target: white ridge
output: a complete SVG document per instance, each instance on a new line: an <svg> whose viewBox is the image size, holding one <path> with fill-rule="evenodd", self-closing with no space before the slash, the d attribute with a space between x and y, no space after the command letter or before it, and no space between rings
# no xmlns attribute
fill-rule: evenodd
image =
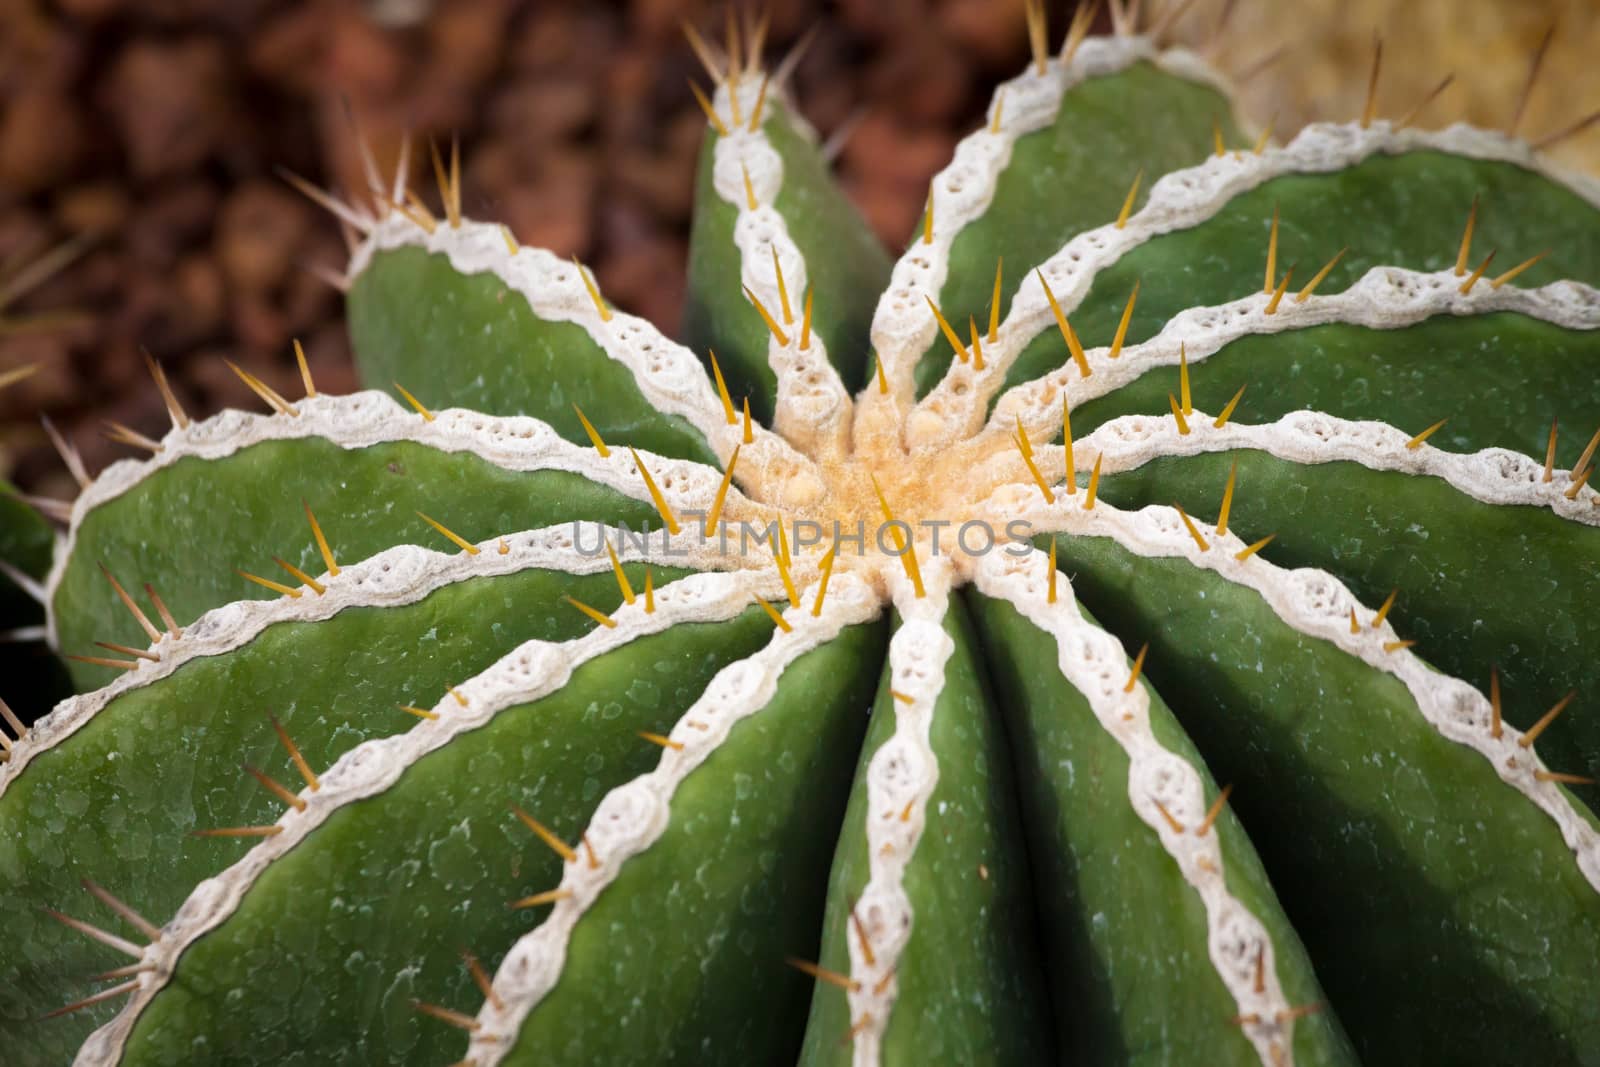
<svg viewBox="0 0 1600 1067"><path fill-rule="evenodd" d="M802 309L810 281L805 257L789 233L786 222L775 206L784 178L782 158L765 133L765 123L752 133L746 123L729 123L727 136L718 135L714 146L713 185L719 197L737 211L733 237L741 259L741 280L783 327L790 344L781 346L776 337L768 336L768 363L778 377L774 427L782 437L807 449L838 455L845 449L852 403L818 333L812 332L807 349L799 349ZM745 106L753 104L762 82L756 71L745 71L737 87ZM774 253L781 267L792 316L785 324L773 261ZM719 113L733 114L729 101L730 88L725 82L717 91L714 105ZM746 173L757 202L751 209L745 191Z"/></svg>
<svg viewBox="0 0 1600 1067"><path fill-rule="evenodd" d="M894 604L903 621L889 646L890 688L910 700L892 699L895 731L875 752L867 768L866 833L868 854L868 879L854 910L864 935L873 946L871 963L857 936L847 932L851 976L860 986L847 994L853 1020L871 1020L858 1031L851 1046L854 1067L876 1067L880 1060L882 1039L898 994L897 965L914 932L914 917L903 879L926 827L929 802L939 780L938 760L928 740L936 705L945 683L945 666L954 651L954 643L943 627L954 576L946 560L934 559L926 569L927 595L919 599L905 578L894 583Z"/></svg>

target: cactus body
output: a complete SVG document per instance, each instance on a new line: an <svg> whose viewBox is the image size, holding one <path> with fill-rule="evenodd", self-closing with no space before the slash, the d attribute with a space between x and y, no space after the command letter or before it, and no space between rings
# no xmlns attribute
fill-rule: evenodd
<svg viewBox="0 0 1600 1067"><path fill-rule="evenodd" d="M44 579L50 566L55 536L44 517L17 497L11 487L0 481L0 631L15 637L38 630L45 625L45 610L32 594ZM26 716L34 717L70 691L65 672L56 660L38 647L14 640L0 645L0 676L12 679L5 694Z"/></svg>
<svg viewBox="0 0 1600 1067"><path fill-rule="evenodd" d="M996 93L989 117L934 182L923 226L892 265L850 210L782 85L750 62L719 71L698 182L684 348L605 300L588 270L460 216L458 180L441 176L444 217L421 214L398 181L350 209L366 233L350 265L351 334L370 393L265 399L271 415L175 416L156 456L114 465L83 492L44 586L50 632L83 690L8 745L0 777L0 902L14 929L0 967L0 1040L24 1064L542 1063L1101 1064L1600 1063L1592 971L1600 952L1600 727L1591 713L1600 504L1595 488L1600 186L1552 171L1524 144L1484 130L1421 132L1381 121L1311 127L1283 147L1240 131L1223 81L1192 56L1135 36L1085 40L1083 23ZM0 558L39 578L47 528L27 517L5 526Z"/></svg>

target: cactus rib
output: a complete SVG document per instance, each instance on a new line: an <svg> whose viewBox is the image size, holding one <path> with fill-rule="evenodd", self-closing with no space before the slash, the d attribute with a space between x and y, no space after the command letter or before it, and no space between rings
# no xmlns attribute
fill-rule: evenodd
<svg viewBox="0 0 1600 1067"><path fill-rule="evenodd" d="M467 1056L483 1067L494 1067L513 1049L523 1023L558 983L573 930L603 891L618 878L628 861L651 847L667 829L666 812L682 782L714 754L741 720L760 713L775 696L781 675L796 659L834 639L848 626L870 621L878 615L877 603L864 583L846 574L831 590L829 602L836 608L819 617L804 609L791 608L782 614L790 629L776 629L765 649L723 668L668 734L676 746L665 746L657 768L613 790L602 799L589 823L588 833L603 859L599 865L567 864L558 888L564 895L540 925L522 937L505 956L478 1016ZM816 590L808 589L801 599L814 601Z"/></svg>
<svg viewBox="0 0 1600 1067"><path fill-rule="evenodd" d="M541 421L525 416L494 417L463 409L440 409L432 419L423 419L385 394L369 390L341 396L324 395L299 401L301 417L289 418L232 411L169 433L162 439L162 451L142 460L122 460L106 470L74 503L73 525L76 529L89 511L130 491L152 474L188 458L219 460L262 442L318 438L349 450L398 441L416 442L445 453L467 452L508 471L560 470L575 473L638 501L651 499L627 455L598 456L593 450L568 443ZM669 499L684 509L713 497L722 473L704 464L644 453L653 471L670 471L677 483L666 490ZM729 502L736 512L753 510L744 497L730 493Z"/></svg>
<svg viewBox="0 0 1600 1067"><path fill-rule="evenodd" d="M715 102L705 101L709 115L726 114L737 121L712 123L701 151L696 181L684 332L709 363L714 352L728 388L751 405L756 419L770 423L792 403L795 443L808 451L844 434L850 409L849 392L861 384L867 371L864 338L872 304L889 271L886 254L833 180L815 134L788 101L786 67L771 74L736 64L718 78ZM819 420L831 427L818 439ZM824 447L839 451L838 440Z"/></svg>
<svg viewBox="0 0 1600 1067"><path fill-rule="evenodd" d="M649 321L609 308L603 317L588 288L588 275L544 250L525 245L512 254L504 244L500 226L467 221L429 233L403 216L390 216L379 224L351 261L349 275L357 279L372 268L379 255L413 247L444 258L461 275L487 274L499 279L506 289L521 296L540 320L576 324L610 358L628 369L647 402L660 412L686 419L723 460L740 441L741 428L726 421L721 401L691 350L665 337ZM790 445L780 437L763 431L757 450L777 458L793 454Z"/></svg>
<svg viewBox="0 0 1600 1067"><path fill-rule="evenodd" d="M501 710L533 701L562 689L578 667L644 636L660 633L680 623L726 621L748 609L754 596L773 597L777 591L774 578L749 572L693 575L657 590L653 612L642 602L617 608L614 627L598 627L579 637L559 644L535 640L523 644L480 674L453 687L467 701L464 706L447 693L430 709L437 717L420 721L405 733L368 741L343 754L320 778L320 789L300 792L305 809L288 808L275 825L282 831L265 837L225 871L199 885L163 930L163 937L146 948L141 961L154 967L119 1014L86 1041L76 1062L83 1067L116 1064L141 1013L169 982L187 948L229 918L256 879L344 806L383 792L421 757L445 747L456 737L488 723Z"/></svg>
<svg viewBox="0 0 1600 1067"><path fill-rule="evenodd" d="M1212 965L1237 1004L1242 1027L1265 1065L1282 1061L1294 1042L1295 1010L1279 981L1278 949L1264 923L1228 889L1219 835L1192 832L1206 820L1209 800L1198 768L1160 743L1151 730L1149 693L1132 677L1124 687L1125 650L1115 637L1084 618L1069 588L1050 602L1047 587L1052 566L1046 555L1036 549L1026 557L990 557L976 570L975 586L982 594L1010 603L1023 617L1056 639L1058 669L1087 702L1102 729L1116 739L1128 755L1127 789L1129 802L1141 820L1158 834L1160 844L1204 903Z"/></svg>
<svg viewBox="0 0 1600 1067"><path fill-rule="evenodd" d="M27 736L13 747L9 761L0 768L0 798L34 758L64 742L120 696L168 678L194 660L223 655L249 645L267 628L287 623L323 621L347 610L365 607L394 607L414 603L443 587L475 578L513 574L532 569L558 569L573 575L598 573L612 568L606 556L587 555L574 550L572 526L566 524L492 538L478 545L481 554L444 553L412 545L395 546L360 562L344 565L336 579L322 575L328 593L323 596L235 601L212 610L183 629L183 638L174 641L166 633L148 647L163 652L159 660L119 676L106 686L66 699L32 727ZM609 526L595 526L593 535L617 543L620 560L678 567L690 556L691 539L631 541ZM698 562L710 568L727 565L723 559L703 559Z"/></svg>
<svg viewBox="0 0 1600 1067"><path fill-rule="evenodd" d="M842 455L850 422L851 400L837 369L829 359L825 340L812 328L813 292L806 261L777 205L784 179L784 160L767 135L766 123L749 130L741 124L715 140L712 168L712 188L736 213L732 232L740 260L742 281L752 302L766 314L781 316L781 325L775 320L767 348L767 362L775 378L777 396L773 430L809 455ZM762 79L750 72L738 82L724 82L717 90L714 105L718 110L731 110L735 93L744 90L752 100Z"/></svg>
<svg viewBox="0 0 1600 1067"><path fill-rule="evenodd" d="M669 824L651 848L632 858L574 929L559 982L524 1024L503 1065L543 1064L553 1054L610 1063L702 1059L708 1028L743 1062L771 1063L798 1044L809 983L782 961L813 953L823 888L816 874L826 863L832 836L809 832L820 823L837 825L854 762L836 757L857 750L865 724L861 716L883 655L883 625L860 623L787 665L767 706L738 723L706 762L677 785ZM613 1014L605 991L612 982L636 992L629 1011Z"/></svg>
<svg viewBox="0 0 1600 1067"><path fill-rule="evenodd" d="M1370 619L1376 609L1360 603L1342 582L1325 572L1308 569L1284 570L1255 553L1238 558L1247 545L1231 530L1218 538L1215 528L1203 522L1183 522L1174 508L1155 506L1128 513L1102 501L1091 512L1068 502L1048 507L1031 498L1019 502L1039 531L1109 537L1122 548L1141 556L1176 557L1258 592L1281 621L1295 630L1329 643L1405 684L1426 723L1441 736L1472 749L1493 767L1502 780L1555 822L1586 880L1600 891L1600 828L1555 780L1534 751L1518 744L1521 733L1506 725L1493 737L1490 701L1469 684L1435 670L1398 641L1390 623L1350 632L1349 611ZM1209 544L1201 551L1188 528L1193 523Z"/></svg>
<svg viewBox="0 0 1600 1067"><path fill-rule="evenodd" d="M1280 566L1322 568L1340 576L1362 601L1376 604L1397 597L1389 614L1399 638L1416 639L1418 651L1436 668L1484 686L1497 665L1507 720L1527 728L1560 694L1574 687L1587 694L1600 684L1600 663L1546 641L1552 628L1580 615L1600 592L1600 575L1580 562L1592 557L1595 528L1538 506L1485 504L1437 477L1371 469L1346 460L1306 465L1250 448L1155 460L1104 480L1101 493L1108 503L1129 511L1148 504L1181 505L1192 515L1212 516L1231 476L1241 491L1231 502L1228 525L1248 539L1270 532L1278 534L1266 555ZM1567 718L1540 743L1546 761L1562 771L1591 777L1600 766L1600 718L1581 713ZM1573 792L1593 807L1594 787L1578 783ZM1545 486L1537 466L1523 461L1524 476Z"/></svg>
<svg viewBox="0 0 1600 1067"><path fill-rule="evenodd" d="M1265 424L1297 410L1316 410L1338 417L1412 427L1448 417L1447 432L1429 439L1439 447L1468 452L1487 447L1503 447L1571 465L1586 446L1591 415L1600 407L1600 382L1588 378L1589 366L1600 354L1600 330L1577 330L1511 310L1475 315L1438 315L1396 330L1341 322L1311 325L1287 333L1242 335L1185 369L1186 350L1178 349L1179 366L1150 370L1114 392L1087 401L1071 410L1075 432L1083 435L1119 415L1170 412L1169 392L1181 395L1187 377L1190 390L1187 405L1227 414L1230 421ZM1520 384L1510 396L1489 389L1490 384L1513 380ZM1557 452L1550 456L1551 422L1558 426Z"/></svg>
<svg viewBox="0 0 1600 1067"><path fill-rule="evenodd" d="M512 255L504 246L498 226L464 220L457 228L441 228L429 233L405 216L391 215L381 221L350 267L351 276L359 279L372 271L382 253L415 248L444 258L452 269L466 276L487 275L523 299L542 321L577 324L608 357L629 369L646 401L660 413L684 418L704 439L711 453L723 464L738 447L746 459L781 473L781 481L793 483L796 495L821 491L817 468L801 450L757 421L750 424L748 442L744 423L727 417L723 398L714 387L692 351L665 336L646 320L615 310L603 319L571 265L543 250L525 246Z"/></svg>
<svg viewBox="0 0 1600 1067"><path fill-rule="evenodd" d="M908 939L903 930L915 937L916 925L904 889L906 868L912 859L927 823L926 808L939 782L939 764L928 738L936 702L946 686L945 667L956 647L941 625L949 609L950 583L940 582L918 599L903 585L894 603L903 620L889 647L888 677L894 708L894 732L873 755L867 767L865 827L869 870L857 906L866 926L862 936L881 947L870 956L851 939L850 977L858 986L849 996L851 1018L872 1020L856 1036L855 1048L870 1059L877 1052L899 990L894 975ZM891 819L881 818L883 812L896 813Z"/></svg>
<svg viewBox="0 0 1600 1067"><path fill-rule="evenodd" d="M1256 942L1256 960L1249 959L1248 942L1211 940L1208 908L1168 852L1161 834L1129 800L1134 757L1113 732L1103 729L1088 697L1054 666L1063 653L1060 641L1012 604L973 589L966 595L991 662L1018 766L1031 855L1037 856L1041 925L1051 965L1050 996L1057 1009L1060 1058L1094 1063L1123 1049L1175 1044L1207 1048L1211 1063L1257 1065L1263 1058L1245 1030L1292 1024L1293 1040L1272 1063L1338 1065L1355 1063L1342 1027L1280 902L1226 787L1218 788L1210 766L1145 671L1148 641L1131 664L1106 661L1090 683L1125 701L1138 688L1148 697L1140 729L1127 722L1142 750L1150 738L1199 774L1205 814L1197 823L1171 823L1157 806L1159 821L1173 836L1217 839L1225 888L1265 929L1286 1008L1284 1018L1241 1012L1214 959L1247 974L1251 996L1266 995L1265 941ZM1077 597L1048 559L1043 600L1035 609L1046 614ZM1098 624L1080 604L1087 626ZM1081 654L1073 637L1067 653ZM1138 869L1131 879L1116 869Z"/></svg>
<svg viewBox="0 0 1600 1067"><path fill-rule="evenodd" d="M1049 1013L1023 831L1005 730L980 660L970 614L937 575L926 599L897 596L895 626L830 874L821 952L807 1033L798 1061L804 1067L860 1062L1040 1062L1052 1059ZM849 1033L849 1049L832 1035Z"/></svg>
<svg viewBox="0 0 1600 1067"><path fill-rule="evenodd" d="M1192 368L1239 339L1338 323L1352 324L1379 330L1399 330L1439 316L1512 312L1577 331L1600 330L1600 291L1577 282L1555 282L1537 289L1476 287L1464 296L1452 271L1422 272L1391 266L1373 267L1346 291L1285 302L1270 316L1263 311L1269 298L1257 293L1226 304L1185 310L1172 318L1154 338L1126 347L1115 361L1108 358L1109 345L1084 349L1092 374L1084 379L1071 364L1003 392L977 440L980 448L1005 449L1018 417L1031 436L1046 436L1059 426L1061 395L1065 392L1074 408L1110 394L1158 368L1177 366L1182 351Z"/></svg>

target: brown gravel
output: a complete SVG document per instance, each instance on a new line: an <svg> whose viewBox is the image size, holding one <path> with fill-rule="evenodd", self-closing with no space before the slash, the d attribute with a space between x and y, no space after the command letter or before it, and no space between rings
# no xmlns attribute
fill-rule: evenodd
<svg viewBox="0 0 1600 1067"><path fill-rule="evenodd" d="M462 140L467 212L507 222L520 240L591 261L610 299L676 330L694 166L702 124L685 82L700 73L677 28L684 17L709 30L721 25L721 8L666 0L616 2L473 0L305 0L0 0L0 274L71 235L96 234L92 248L9 313L80 310L85 321L49 333L0 334L0 370L37 361L42 373L0 395L0 471L35 491L69 497L72 486L38 431L37 414L48 411L96 470L127 451L100 436L105 418L159 436L167 419L142 367L141 347L161 358L190 411L260 406L222 363L228 357L292 396L299 387L289 344L300 337L325 390L353 388L339 296L310 269L340 267L346 254L337 226L274 175L279 166L336 188L363 184L345 107L359 117L383 166L393 165L402 131ZM916 224L928 180L985 110L989 86L1025 62L1022 0L771 0L770 61L815 25L818 31L795 80L801 109L825 137L856 121L837 161L843 183L883 241L896 248ZM1312 117L1334 74L1360 84L1365 54L1349 40L1371 33L1343 0L1286 5L1244 0L1224 58L1241 67L1287 33L1285 11L1313 26L1292 62L1259 78L1250 90L1306 73L1307 93L1280 92L1261 106L1298 108L1278 128ZM1476 52L1479 70L1460 70L1463 83L1502 86L1525 65L1528 29L1565 4L1525 3L1512 15L1454 20L1481 33L1504 23L1510 44ZM1580 7L1551 53L1551 69L1593 85L1582 44L1600 32ZM1412 5L1408 24L1432 26L1440 56L1468 53L1438 44L1444 12L1509 6L1492 0L1439 0ZM1178 26L1179 37L1207 38L1219 0L1200 0ZM1569 119L1574 94L1552 93L1540 130ZM1404 100L1412 78L1433 80L1431 71L1401 71L1385 90ZM1052 26L1065 27L1070 1L1052 4ZM1447 97L1431 113L1436 122L1456 113ZM1319 9L1347 11L1342 23Z"/></svg>

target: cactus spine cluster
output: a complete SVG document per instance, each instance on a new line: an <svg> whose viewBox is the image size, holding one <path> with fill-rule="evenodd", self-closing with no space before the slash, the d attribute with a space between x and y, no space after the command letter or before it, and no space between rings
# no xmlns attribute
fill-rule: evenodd
<svg viewBox="0 0 1600 1067"><path fill-rule="evenodd" d="M1514 137L1459 126L1433 133L1377 117L1307 128L1285 146L1239 126L1222 79L1193 55L1130 32L1094 38L1080 16L1054 51L1030 3L1034 57L931 185L923 226L892 264L852 213L751 27L719 51L693 38L713 77L691 252L687 348L606 301L589 271L461 215L458 161L434 153L442 211L407 186L407 161L349 203L314 193L364 236L348 270L351 334L370 392L290 398L245 375L269 411L192 418L165 388L173 429L85 486L45 573L43 522L0 497L6 572L39 599L80 691L30 729L10 719L0 773L0 1048L17 1064L1170 1063L1600 1063L1600 826L1590 809L1600 753L1593 604L1600 595L1600 497L1591 485L1600 399L1600 184L1556 171Z"/></svg>

